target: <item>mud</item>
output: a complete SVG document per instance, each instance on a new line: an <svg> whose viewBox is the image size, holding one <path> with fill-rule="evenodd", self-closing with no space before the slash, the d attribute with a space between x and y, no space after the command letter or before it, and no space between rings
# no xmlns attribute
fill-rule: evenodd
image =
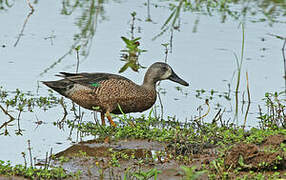
<svg viewBox="0 0 286 180"><path fill-rule="evenodd" d="M246 171L251 170L257 171L266 170L271 170L275 169L280 170L284 170L286 167L286 161L285 154L280 148L280 144L286 142L286 137L282 135L272 135L267 138L259 145L242 143L238 144L234 146L226 153L225 158L225 166L235 168L239 167Z"/></svg>
<svg viewBox="0 0 286 180"><path fill-rule="evenodd" d="M81 171L80 179L123 179L125 175L130 179L135 179L134 172L147 172L148 170L156 168L160 172L157 179L180 179L184 178L184 173L179 166L185 165L189 167L196 166L198 170L209 169L209 173L215 173L210 167L211 161L221 157L216 147L212 145L186 144L177 147L172 143L166 143L144 140L133 140L130 139L113 142L105 142L94 140L79 143L72 146L64 151L58 153L52 165L57 166L61 166L69 172L74 172ZM279 135L267 137L260 145L241 143L235 145L224 154L225 169L230 168L229 175L230 179L240 176L242 177L250 170L255 172L272 173L277 171L284 172L286 169L286 162L285 153L281 149L281 144L286 142L285 136ZM208 179L208 174L204 173L199 179ZM62 162L59 160L62 155L69 160ZM235 169L240 170L238 174L230 173ZM188 159L181 159L177 157L188 157ZM203 169L202 165L206 166Z"/></svg>
<svg viewBox="0 0 286 180"><path fill-rule="evenodd" d="M0 180L29 180L27 178L15 176L8 176L10 177L0 175Z"/></svg>
<svg viewBox="0 0 286 180"><path fill-rule="evenodd" d="M172 153L168 148L169 144L145 140L122 140L115 142L106 143L95 140L91 141L83 142L72 146L64 151L56 154L56 157L64 156L69 158L68 162L53 161L53 165L61 166L69 172L75 172L78 170L82 171L81 178L92 179L123 179L124 175L131 175L128 177L132 177L132 173L142 171L147 171L155 168L160 172L158 175L158 179L182 179L184 172L179 167L190 163L199 167L206 161L210 161L216 157L213 154L209 153L209 149L204 151L204 157L202 151L200 156L193 156L192 160L185 162L176 160L176 150ZM118 160L118 165L112 165L114 154L115 153ZM129 158L124 158L126 154ZM85 152L84 154L79 152ZM133 158L129 157L133 156Z"/></svg>

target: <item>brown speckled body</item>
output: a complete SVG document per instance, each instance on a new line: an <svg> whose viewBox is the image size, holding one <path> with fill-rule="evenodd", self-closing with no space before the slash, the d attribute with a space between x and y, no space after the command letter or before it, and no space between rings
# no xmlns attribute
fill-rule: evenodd
<svg viewBox="0 0 286 180"><path fill-rule="evenodd" d="M81 73L77 74L61 72L59 76L64 78L57 81L45 81L44 84L83 107L92 110L101 111L101 116L102 124L105 125L104 116L106 116L110 122L112 126L116 127L116 125L111 118L110 113L121 114L120 107L124 113L137 112L142 112L152 107L156 100L156 83L161 80L168 79L188 87L189 84L177 76L169 65L165 63L157 62L149 67L144 77L143 85L138 85L123 76L105 73Z"/></svg>
<svg viewBox="0 0 286 180"><path fill-rule="evenodd" d="M151 89L143 88L129 80L124 78L113 78L101 81L99 87L94 87L82 88L78 87L78 89L70 93L69 98L81 106L85 108L93 110L98 109L98 111L104 112L108 111L115 114L121 114L120 109L119 111L118 104L119 104L121 108L124 113L136 112L140 112L144 111L148 109L155 103L156 99L156 93L155 89Z"/></svg>

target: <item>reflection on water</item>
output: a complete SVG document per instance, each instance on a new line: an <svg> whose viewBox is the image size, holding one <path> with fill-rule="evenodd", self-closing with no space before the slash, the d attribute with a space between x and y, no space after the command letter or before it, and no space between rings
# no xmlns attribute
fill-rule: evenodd
<svg viewBox="0 0 286 180"><path fill-rule="evenodd" d="M10 0L12 1L6 0L0 0L0 10L7 10L7 9L12 7L14 5L15 1L16 0Z"/></svg>
<svg viewBox="0 0 286 180"><path fill-rule="evenodd" d="M194 1L186 1L182 0L173 2L175 1L166 0L169 4L169 8L171 12L169 16L164 22L161 28L162 31L152 39L156 39L168 30L179 30L181 25L181 14L189 12L203 14L201 15L216 16L220 16L221 23L225 23L228 19L231 20L237 20L243 23L250 20L251 23L260 22L267 22L270 26L274 23L286 23L286 21L282 21L279 19L283 16L286 16L286 5L285 1L278 2L271 0L264 0L254 1L250 0L218 1L210 1L206 0ZM200 20L199 15L194 24L193 32L195 33Z"/></svg>
<svg viewBox="0 0 286 180"><path fill-rule="evenodd" d="M245 24L247 20L253 23L260 22L267 22L271 26L275 23L286 23L286 21L281 20L281 17L286 16L286 5L285 1L263 0L256 1L246 0L220 1L212 1L204 0L196 1L174 0L165 0L163 5L160 3L151 3L151 5L157 8L163 8L167 7L170 11L170 15L166 19L161 22L161 32L154 36L153 41L169 30L171 33L170 43L172 48L172 39L174 30L179 31L182 23L180 22L185 18L182 18L182 13L186 14L188 12L211 16L220 16L221 23L224 23L228 20L237 20ZM67 56L71 54L76 47L80 46L80 54L86 59L89 55L98 22L107 20L103 4L105 3L109 3L109 1L99 0L86 0L82 1L78 0L73 1L71 0L61 0L62 7L61 14L69 16L71 15L81 13L75 20L75 24L79 29L79 33L74 34L73 41L74 41L69 49L53 63L50 66L43 70L42 75L63 61ZM8 10L14 6L16 2L13 0L0 0L0 10ZM16 46L22 35L27 21L33 12L33 8L25 21L22 29L14 46ZM147 22L151 22L150 1L148 0L145 4L147 7ZM200 16L198 15L194 23L193 32L196 32L200 21ZM38 0L34 0L31 4L37 4ZM30 0L26 3L31 7Z"/></svg>
<svg viewBox="0 0 286 180"><path fill-rule="evenodd" d="M74 2L74 4L71 3L70 0L63 0L63 4L61 13L64 15L72 15L78 8L81 13L82 13L80 17L78 17L75 23L78 27L80 31L80 33L75 34L73 39L74 41L69 50L60 57L51 65L43 71L40 75L42 75L54 67L58 64L62 62L66 56L71 54L75 49L76 47L80 47L80 53L85 59L89 55L90 49L92 45L92 40L96 31L97 25L99 20L105 20L103 1L98 0L98 1L93 0L79 1Z"/></svg>
<svg viewBox="0 0 286 180"><path fill-rule="evenodd" d="M34 8L32 4L31 5L30 1L27 1L29 8L30 6L30 11L27 16L25 20L21 30L16 41L14 45L14 47L16 47L20 40L20 39L23 35L24 30L27 23L29 19L34 12Z"/></svg>

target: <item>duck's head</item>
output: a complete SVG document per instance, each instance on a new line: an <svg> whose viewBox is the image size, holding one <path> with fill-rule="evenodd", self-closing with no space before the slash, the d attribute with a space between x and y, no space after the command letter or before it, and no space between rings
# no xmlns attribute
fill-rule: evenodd
<svg viewBox="0 0 286 180"><path fill-rule="evenodd" d="M145 75L143 84L150 84L154 85L157 82L161 80L169 79L170 80L178 83L185 86L189 86L189 84L178 76L168 64L160 62L156 62L149 67Z"/></svg>

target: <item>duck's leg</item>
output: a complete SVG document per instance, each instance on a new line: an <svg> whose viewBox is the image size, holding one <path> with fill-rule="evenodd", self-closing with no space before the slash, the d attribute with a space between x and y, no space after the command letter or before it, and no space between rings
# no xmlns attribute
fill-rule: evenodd
<svg viewBox="0 0 286 180"><path fill-rule="evenodd" d="M109 121L112 126L115 127L117 126L112 119L110 114L108 110L105 114Z"/></svg>
<svg viewBox="0 0 286 180"><path fill-rule="evenodd" d="M101 118L102 126L105 126L105 117L104 112L101 112Z"/></svg>

